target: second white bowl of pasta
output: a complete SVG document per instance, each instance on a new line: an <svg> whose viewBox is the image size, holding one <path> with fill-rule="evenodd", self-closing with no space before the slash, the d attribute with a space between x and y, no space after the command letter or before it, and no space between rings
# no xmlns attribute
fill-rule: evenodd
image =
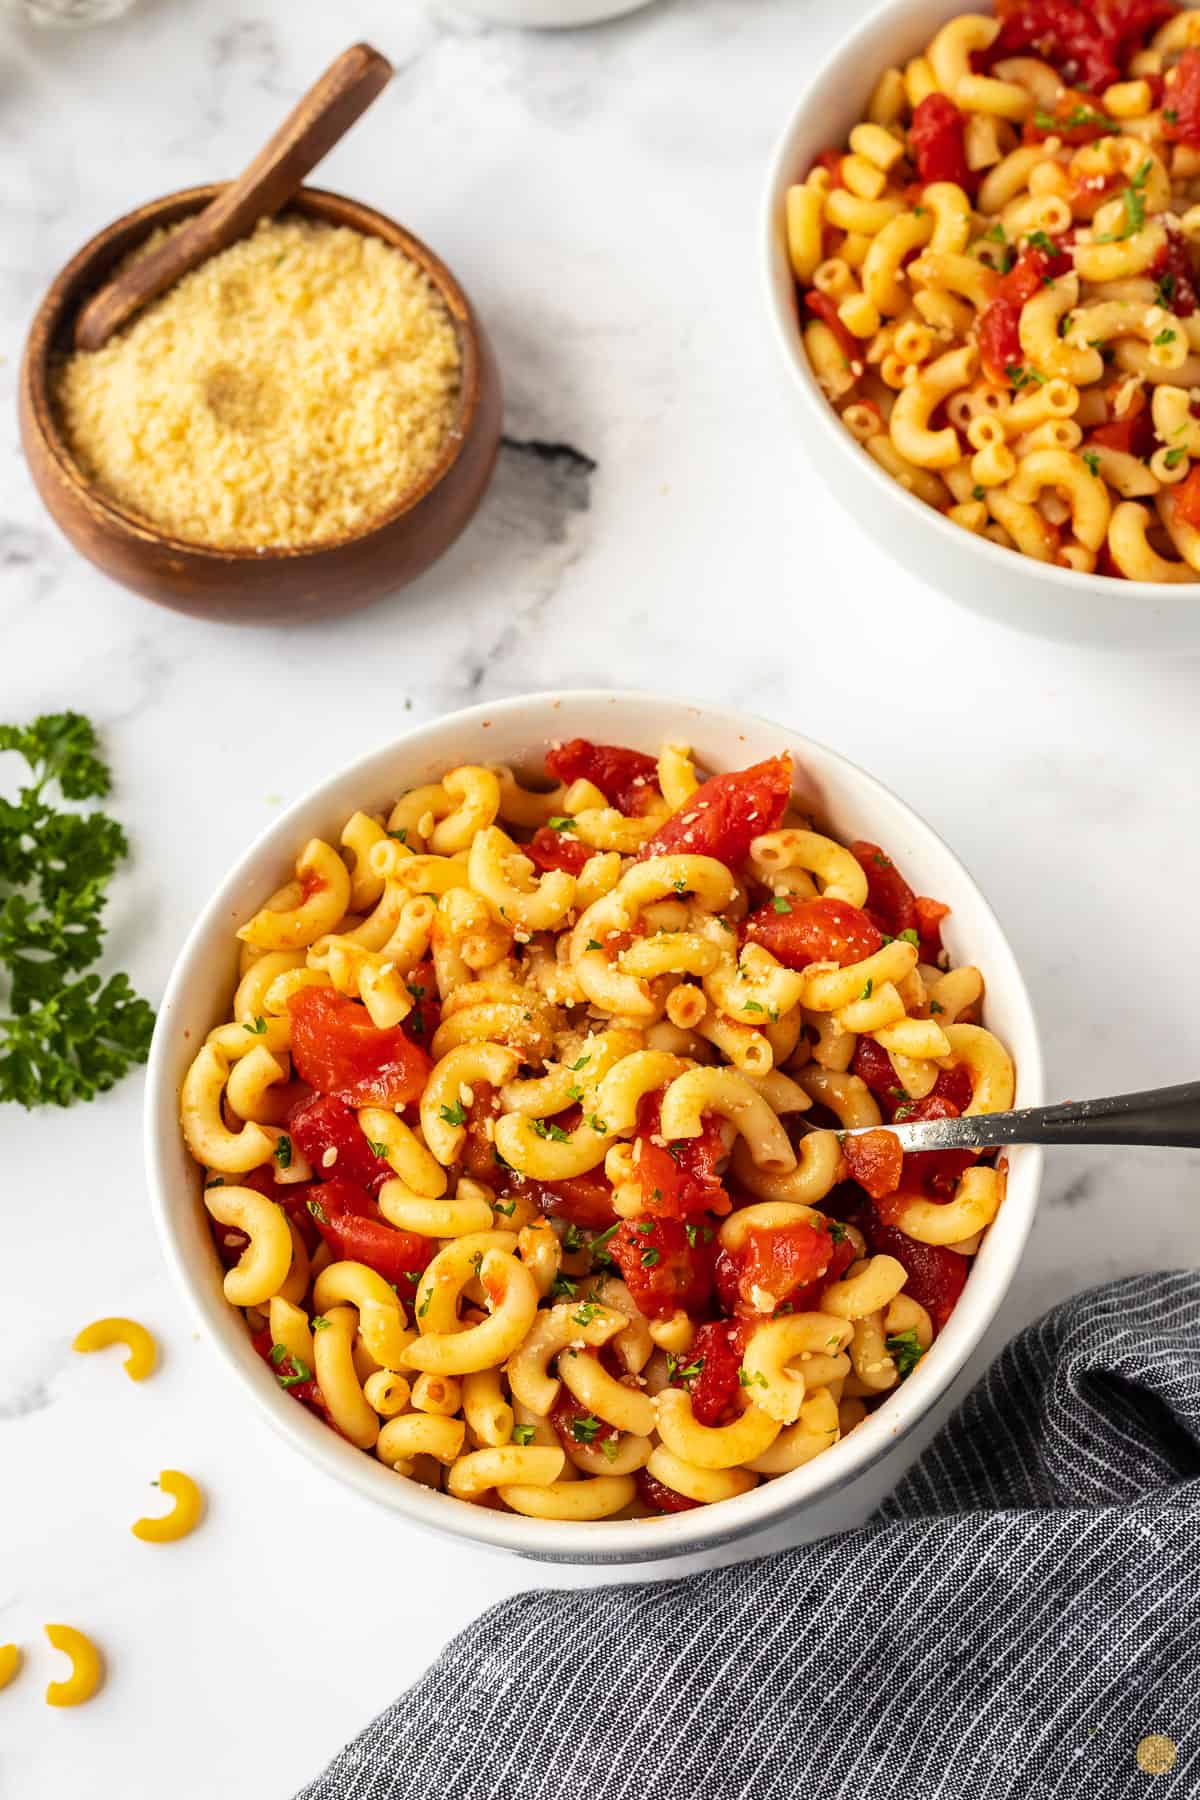
<svg viewBox="0 0 1200 1800"><path fill-rule="evenodd" d="M839 1127L1042 1100L1040 1054L1029 998L998 922L966 872L935 834L872 777L793 732L743 715L649 696L589 692L480 706L424 727L329 779L260 837L203 910L170 978L150 1059L146 1155L168 1261L240 1390L313 1464L406 1519L500 1548L557 1560L633 1562L714 1546L826 1500L889 1451L951 1383L1001 1304L1031 1222L1041 1165L1035 1150L1016 1149L1003 1165L900 1165L888 1136L842 1145Z"/></svg>
<svg viewBox="0 0 1200 1800"><path fill-rule="evenodd" d="M1180 60L1194 55L1200 78L1200 16L1181 15L1127 42L1106 64L1097 50L1098 91L1081 91L1079 67L1049 48L1074 85L1031 45L997 60L997 22L987 11L965 14L949 0L887 0L852 30L802 91L771 161L762 224L767 304L796 388L800 443L851 516L845 529L867 528L899 562L969 606L1023 630L1115 648L1162 649L1200 646L1200 462L1200 431L1191 408L1200 377L1200 325L1192 283L1200 290L1200 220L1191 170L1199 151L1178 141Z"/></svg>

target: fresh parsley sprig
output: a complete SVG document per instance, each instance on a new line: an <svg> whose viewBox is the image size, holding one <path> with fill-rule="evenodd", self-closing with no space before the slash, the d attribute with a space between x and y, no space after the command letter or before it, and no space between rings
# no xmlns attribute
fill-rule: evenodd
<svg viewBox="0 0 1200 1800"><path fill-rule="evenodd" d="M112 876L129 851L122 825L101 810L77 811L58 805L55 798L74 803L107 797L111 784L92 723L78 713L40 715L28 726L0 725L0 749L22 757L32 778L11 800L0 796L0 978L7 978L7 1003L0 1002L0 1102L67 1105L111 1088L133 1065L146 1061L154 1022L153 1009L133 991L126 974L85 973L101 954L105 929L102 917Z"/></svg>

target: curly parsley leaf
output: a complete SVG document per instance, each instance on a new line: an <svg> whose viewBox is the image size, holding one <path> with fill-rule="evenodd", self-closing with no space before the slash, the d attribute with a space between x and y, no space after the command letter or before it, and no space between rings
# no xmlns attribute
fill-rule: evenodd
<svg viewBox="0 0 1200 1800"><path fill-rule="evenodd" d="M110 881L129 850L122 826L102 811L79 812L61 807L54 798L77 803L107 796L111 784L91 722L80 714L68 712L38 716L29 726L0 725L0 749L22 757L32 777L12 799L0 797L0 966L8 980L7 1010L0 1002L0 1102L67 1105L111 1088L135 1064L146 1061L155 1017L149 1005L134 992L126 976L85 973L101 954L105 930L102 917Z"/></svg>

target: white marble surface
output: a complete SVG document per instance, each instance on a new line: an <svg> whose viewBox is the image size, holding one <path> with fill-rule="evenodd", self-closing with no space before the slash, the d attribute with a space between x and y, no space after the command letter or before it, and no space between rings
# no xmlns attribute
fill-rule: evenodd
<svg viewBox="0 0 1200 1800"><path fill-rule="evenodd" d="M907 579L833 507L800 457L758 290L756 224L764 158L796 87L846 11L793 0L664 0L620 23L575 35L517 35L418 3L146 0L124 24L61 38L0 26L0 544L1 718L74 705L102 724L136 858L113 906L111 956L155 996L200 899L278 804L406 724L478 697L609 682L717 698L787 720L882 774L956 845L1006 922L1040 1007L1052 1093L1083 1096L1195 1074L1194 921L1200 850L1194 828L1195 670L1185 662L1120 660L1006 634ZM540 1577L537 1568L427 1539L322 1482L259 1428L189 1327L161 1264L144 1201L136 1076L104 1101L66 1113L0 1113L0 1635L32 1647L28 1674L0 1699L0 1792L17 1800L208 1800L282 1800L486 1604ZM329 162L322 179L402 217L439 249L470 289L492 329L507 381L509 434L575 447L549 462L509 448L479 521L418 588L344 623L297 631L208 627L158 610L106 583L60 541L27 482L12 423L16 362L27 317L54 270L92 230L148 195L234 171L322 64L356 36L369 36L397 62L396 83ZM1117 1153L1051 1159L1040 1223L992 1346L1059 1296L1120 1271L1194 1260L1196 1156ZM79 1713L51 1713L40 1696L54 1660L37 1634L53 1618L94 1630L111 1658L106 1692ZM177 1549L154 1551L127 1534L160 1466L194 1469L212 1494L207 1526ZM166 1346L162 1376L135 1389L107 1359L75 1359L65 1346L82 1321L111 1310L145 1318Z"/></svg>

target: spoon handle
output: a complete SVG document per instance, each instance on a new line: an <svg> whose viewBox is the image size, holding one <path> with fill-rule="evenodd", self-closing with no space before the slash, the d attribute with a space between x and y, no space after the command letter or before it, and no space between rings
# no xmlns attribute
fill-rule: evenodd
<svg viewBox="0 0 1200 1800"><path fill-rule="evenodd" d="M1130 1094L1017 1111L890 1125L905 1150L981 1147L1010 1143L1060 1145L1120 1145L1200 1147L1200 1081Z"/></svg>
<svg viewBox="0 0 1200 1800"><path fill-rule="evenodd" d="M75 320L74 341L78 350L96 350L143 306L196 266L249 233L260 218L272 216L284 207L313 167L335 145L388 83L393 72L390 62L370 46L361 42L342 53L298 102L284 122L246 168L204 210L187 221L160 246L121 271L82 306Z"/></svg>

